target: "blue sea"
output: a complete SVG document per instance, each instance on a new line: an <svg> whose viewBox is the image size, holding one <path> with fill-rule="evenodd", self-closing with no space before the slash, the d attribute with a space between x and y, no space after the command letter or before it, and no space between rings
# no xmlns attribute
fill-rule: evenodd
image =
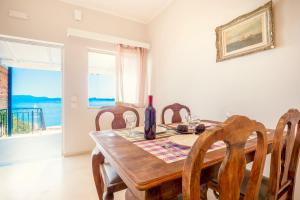
<svg viewBox="0 0 300 200"><path fill-rule="evenodd" d="M52 99L50 98L31 97L25 96L19 96L17 97L13 97L13 103L12 107L15 108L42 108L46 127L55 126L61 126L62 124L62 106L61 99L59 98ZM93 99L89 99L89 107L111 106L115 104L115 100L113 99L101 99L91 98Z"/></svg>
<svg viewBox="0 0 300 200"><path fill-rule="evenodd" d="M46 127L53 126L61 126L62 118L62 106L61 102L16 102L18 103L13 103L13 108L42 108L44 116L45 123Z"/></svg>

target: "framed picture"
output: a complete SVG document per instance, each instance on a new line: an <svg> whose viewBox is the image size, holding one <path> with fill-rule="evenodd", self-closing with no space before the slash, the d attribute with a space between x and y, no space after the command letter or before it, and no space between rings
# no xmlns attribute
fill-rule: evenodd
<svg viewBox="0 0 300 200"><path fill-rule="evenodd" d="M274 28L272 10L272 0L270 2L259 8L247 14L241 16L235 19L227 24L220 26L216 28L216 38L217 58L217 62L253 53L260 51L269 49L274 48Z"/></svg>

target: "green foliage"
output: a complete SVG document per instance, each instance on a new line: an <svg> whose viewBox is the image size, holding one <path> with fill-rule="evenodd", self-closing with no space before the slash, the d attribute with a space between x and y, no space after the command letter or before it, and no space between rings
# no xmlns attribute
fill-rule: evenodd
<svg viewBox="0 0 300 200"><path fill-rule="evenodd" d="M0 136L3 135L7 135L7 122L8 124L7 117L7 113L6 109L2 109L4 110L0 110L0 125L1 131Z"/></svg>
<svg viewBox="0 0 300 200"><path fill-rule="evenodd" d="M32 130L31 124L26 123L21 120L22 119L17 119L17 118L13 116L13 126L12 126L13 128L12 133L15 134L22 134L31 132Z"/></svg>
<svg viewBox="0 0 300 200"><path fill-rule="evenodd" d="M21 121L23 120L16 118L18 117L13 116L13 128L12 133L15 134L23 134L30 133L32 130L31 124L26 123L28 122ZM8 124L8 120L7 111L5 110L0 110L0 125L4 127L6 127L2 130L7 130ZM7 135L7 133L3 133L6 135Z"/></svg>

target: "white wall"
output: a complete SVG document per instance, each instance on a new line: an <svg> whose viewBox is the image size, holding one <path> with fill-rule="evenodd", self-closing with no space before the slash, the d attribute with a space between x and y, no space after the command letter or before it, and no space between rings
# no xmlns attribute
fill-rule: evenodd
<svg viewBox="0 0 300 200"><path fill-rule="evenodd" d="M147 41L147 31L145 25L134 22L106 14L82 8L80 8L83 12L83 22L78 22L73 19L73 11L76 7L57 0L0 0L0 34L22 37L53 42L64 43L64 68L63 93L64 101L63 105L64 113L64 154L67 155L89 151L93 148L94 144L88 135L89 131L94 130L94 120L97 110L87 108L87 48L90 47L110 49L114 49L113 45L104 43L73 38L66 37L67 29L70 27L93 32L118 36L134 40L143 41ZM25 12L29 15L29 20L22 20L8 17L8 13L9 9ZM71 108L70 104L72 96L78 96L78 103L76 108Z"/></svg>
<svg viewBox="0 0 300 200"><path fill-rule="evenodd" d="M224 1L194 0L176 0L173 4L160 16L153 21L149 27L152 48L153 76L153 92L158 103L157 107L161 108L165 105L176 101L186 104L192 108L193 113L199 114L203 118L223 120L227 111L232 114L244 114L264 123L269 127L273 127L280 115L292 107L300 107L300 93L298 87L299 83L300 61L299 51L300 43L300 25L299 21L300 15L300 1L296 0L280 1L274 1L275 24L276 41L277 45L276 49L266 51L218 63L214 62L216 58L215 37L215 28L241 15L253 10L267 2L266 0L228 0Z"/></svg>
<svg viewBox="0 0 300 200"><path fill-rule="evenodd" d="M153 67L152 90L156 100L156 106L159 110L164 106L171 103L178 102L188 105L194 113L206 119L224 120L226 113L246 115L264 123L267 127L274 128L280 116L290 108L294 107L300 109L300 93L299 89L300 59L299 53L300 45L300 0L274 0L275 27L276 41L276 49L266 51L222 62L216 64L215 31L216 27L226 23L239 16L253 10L267 2L267 0L230 0L222 1L200 0L176 0L169 8L149 25L149 36L151 40L152 50L151 49ZM296 199L300 199L300 191L296 190ZM266 174L270 163L266 162ZM300 183L300 174L298 170L297 178ZM295 188L299 187L299 182Z"/></svg>
<svg viewBox="0 0 300 200"><path fill-rule="evenodd" d="M69 27L105 34L110 34L136 40L147 41L145 25L134 22L121 18L96 11L78 7L64 3L58 0L45 0L41 1L37 0L0 0L0 20L1 24L0 29L0 33L4 34L17 36L63 43L67 40L66 35L66 28ZM11 9L27 13L29 16L29 20L22 20L8 17L8 11ZM80 22L73 20L73 11L77 8L83 11L83 20Z"/></svg>
<svg viewBox="0 0 300 200"><path fill-rule="evenodd" d="M85 66L88 62L88 48L104 49L113 51L115 49L114 45L105 43L96 42L92 40L88 40L76 38L69 38L65 44L65 57L64 84L64 102L63 106L66 115L64 125L65 129L64 140L64 144L65 154L76 154L80 148L81 151L85 150L89 151L95 145L88 135L88 132L95 129L95 117L99 109L94 109L88 108L88 68ZM106 114L100 119L101 123L100 125L102 129L111 128L110 123L113 118L112 115ZM77 98L77 105L73 108L71 104L73 96ZM138 109L140 112L141 122L143 122L143 118L142 109Z"/></svg>

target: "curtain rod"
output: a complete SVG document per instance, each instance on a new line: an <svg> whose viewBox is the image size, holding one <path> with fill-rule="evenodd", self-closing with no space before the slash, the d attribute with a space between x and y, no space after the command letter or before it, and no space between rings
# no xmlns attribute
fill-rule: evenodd
<svg viewBox="0 0 300 200"><path fill-rule="evenodd" d="M115 36L111 35L99 34L100 33L86 31L72 28L68 28L67 31L67 36L70 37L72 37L70 36L82 38L100 41L107 42L115 44L122 44L131 46L140 47L148 49L150 49L150 44L143 42L132 40L125 38Z"/></svg>

